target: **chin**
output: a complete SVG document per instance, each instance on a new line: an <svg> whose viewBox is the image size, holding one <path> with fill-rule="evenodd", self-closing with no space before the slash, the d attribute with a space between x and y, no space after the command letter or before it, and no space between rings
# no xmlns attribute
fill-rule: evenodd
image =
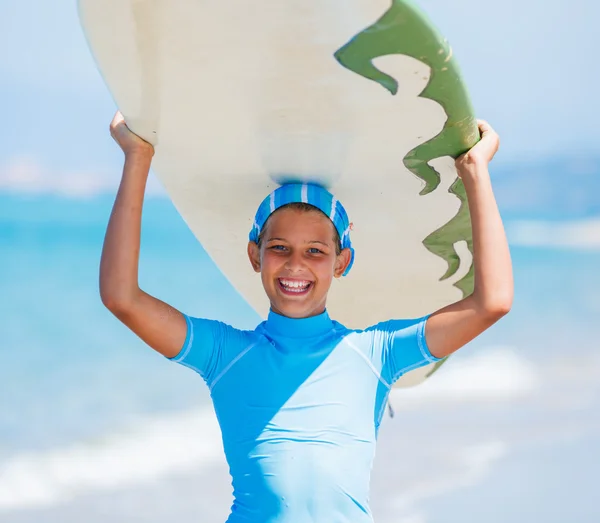
<svg viewBox="0 0 600 523"><path fill-rule="evenodd" d="M276 299L271 301L271 308L276 312L287 317L298 319L313 316L320 314L325 310L325 306L317 303L308 303L290 302L286 300Z"/></svg>

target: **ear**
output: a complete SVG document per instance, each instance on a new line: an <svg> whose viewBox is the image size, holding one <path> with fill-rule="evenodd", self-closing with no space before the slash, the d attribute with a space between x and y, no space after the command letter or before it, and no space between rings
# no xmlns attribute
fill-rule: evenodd
<svg viewBox="0 0 600 523"><path fill-rule="evenodd" d="M351 252L349 248L344 248L341 252L336 258L334 269L334 278L340 278L343 274L348 266L351 260Z"/></svg>
<svg viewBox="0 0 600 523"><path fill-rule="evenodd" d="M256 243L251 240L248 244L247 251L250 262L255 272L259 273L261 269L260 254L260 249Z"/></svg>

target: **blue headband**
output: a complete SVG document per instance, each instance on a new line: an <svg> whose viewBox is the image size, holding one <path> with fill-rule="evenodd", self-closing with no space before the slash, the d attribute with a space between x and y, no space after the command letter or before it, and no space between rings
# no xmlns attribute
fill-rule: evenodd
<svg viewBox="0 0 600 523"><path fill-rule="evenodd" d="M339 235L342 249L347 248L351 250L351 259L343 275L347 275L354 263L354 252L350 238L350 223L346 212L342 204L334 196L321 186L312 184L290 183L281 186L275 190L262 201L256 213L253 226L249 236L249 240L257 243L261 231L268 218L274 211L283 206L292 203L307 203L319 209L331 219Z"/></svg>

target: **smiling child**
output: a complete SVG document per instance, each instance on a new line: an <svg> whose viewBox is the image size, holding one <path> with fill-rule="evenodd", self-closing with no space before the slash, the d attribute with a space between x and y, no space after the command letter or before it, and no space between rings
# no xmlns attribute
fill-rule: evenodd
<svg viewBox="0 0 600 523"><path fill-rule="evenodd" d="M217 321L190 317L138 288L141 217L146 182L154 151L152 146L130 131L118 112L111 125L111 134L125 153L123 175L106 233L100 268L100 295L105 306L148 345L166 357L197 372L208 385L222 432L224 448L232 478L234 500L227 523L372 523L368 487L378 430L391 387L406 372L448 356L483 332L510 310L513 296L512 268L506 236L491 187L488 166L498 148L499 137L486 122L480 121L481 142L456 160L457 172L464 182L472 221L475 286L472 295L419 319L386 319L364 330L349 329L329 317L326 300L332 281L350 272L355 254L350 240L351 225L342 203L321 186L304 184L283 185L270 194L258 208L247 247L250 263L260 277L271 308L267 320L248 332Z"/></svg>

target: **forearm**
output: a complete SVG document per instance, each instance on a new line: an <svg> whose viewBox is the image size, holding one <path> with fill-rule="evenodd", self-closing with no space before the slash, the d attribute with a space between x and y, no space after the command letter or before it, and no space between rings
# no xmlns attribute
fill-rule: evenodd
<svg viewBox="0 0 600 523"><path fill-rule="evenodd" d="M513 284L512 267L508 245L503 225L493 192L488 170L488 166L498 149L499 137L487 122L479 120L478 125L481 135L481 140L465 154L456 159L456 166L466 190L472 225L474 277L474 291L470 296L442 308L435 312L428 318L426 328L426 340L431 353L438 358L446 357L475 338L498 320L511 309L513 296Z"/></svg>
<svg viewBox="0 0 600 523"><path fill-rule="evenodd" d="M142 211L145 189L152 156L141 152L126 155L122 178L107 228L102 254L100 269L100 292L103 302L109 307L126 303L134 299L139 290L138 277Z"/></svg>
<svg viewBox="0 0 600 523"><path fill-rule="evenodd" d="M513 294L513 281L512 266L508 244L503 224L493 192L490 178L487 166L478 166L466 173L461 173L467 195L472 225L473 243L474 285L474 291L471 298L477 307L484 311L488 311L494 314L508 312L512 304Z"/></svg>

